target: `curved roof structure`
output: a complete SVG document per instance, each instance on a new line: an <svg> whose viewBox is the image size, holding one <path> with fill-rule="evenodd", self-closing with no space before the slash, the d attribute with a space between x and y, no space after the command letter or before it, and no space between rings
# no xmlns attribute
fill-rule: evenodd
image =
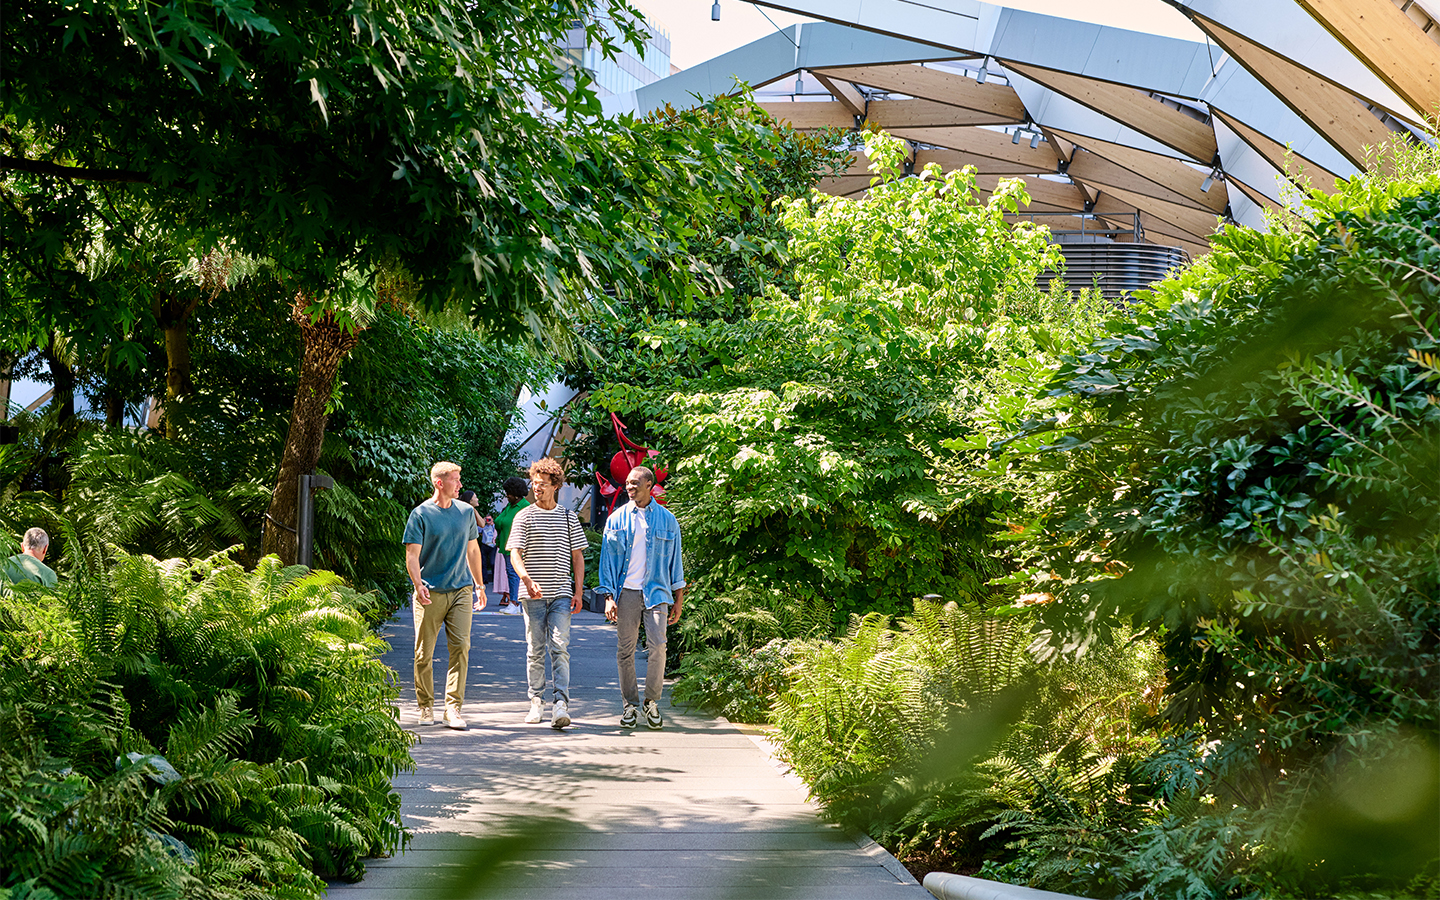
<svg viewBox="0 0 1440 900"><path fill-rule="evenodd" d="M915 168L934 161L946 169L974 164L983 188L1006 176L1026 179L1035 215L1071 216L1145 241L1182 247L1195 256L1209 248L1206 239L1225 220L1263 228L1262 211L1287 201L1287 183L1306 180L1322 188L1359 170L1369 148L1396 134L1419 135L1423 118L1440 109L1440 0L1171 0L1210 40L1196 43L963 0L760 0L760 4L824 20L790 28L643 88L605 100L607 113L638 112L733 90L737 79L763 89L757 95L773 115L803 129L876 125L911 142ZM864 160L856 158L849 173L821 185L834 194L858 194L869 186Z"/></svg>

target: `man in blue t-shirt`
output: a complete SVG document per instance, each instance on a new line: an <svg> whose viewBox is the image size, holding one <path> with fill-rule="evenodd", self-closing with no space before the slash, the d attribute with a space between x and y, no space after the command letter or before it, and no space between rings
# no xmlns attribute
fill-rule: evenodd
<svg viewBox="0 0 1440 900"><path fill-rule="evenodd" d="M461 490L460 466L444 461L434 464L430 474L435 493L411 512L403 534L407 571L413 586L412 604L415 626L415 652L414 677L420 725L433 725L434 683L432 669L434 647L442 624L446 633L448 652L444 725L462 731L468 727L461 714L464 697L474 597L476 610L485 608L485 592L475 588L483 585L481 556L478 545L474 511L470 505L455 502Z"/></svg>

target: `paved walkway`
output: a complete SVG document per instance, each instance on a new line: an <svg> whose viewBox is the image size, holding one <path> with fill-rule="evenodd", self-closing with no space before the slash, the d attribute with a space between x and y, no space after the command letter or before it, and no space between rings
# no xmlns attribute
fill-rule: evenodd
<svg viewBox="0 0 1440 900"><path fill-rule="evenodd" d="M853 837L819 819L801 784L772 759L763 741L720 719L660 703L666 717L664 731L620 730L614 630L601 615L583 612L572 623L572 726L563 732L521 721L526 712L523 619L487 611L474 619L466 707L469 732L416 725L412 678L413 627L406 609L386 629L393 649L386 659L402 681L401 723L423 737L413 752L418 771L397 778L404 820L416 833L409 850L396 858L372 861L364 882L332 885L329 896L362 900L454 897L569 898L576 900L765 898L847 900L928 900L930 896L884 851L864 836ZM443 693L444 636L437 644L437 686ZM519 834L507 843L496 838L506 833Z"/></svg>

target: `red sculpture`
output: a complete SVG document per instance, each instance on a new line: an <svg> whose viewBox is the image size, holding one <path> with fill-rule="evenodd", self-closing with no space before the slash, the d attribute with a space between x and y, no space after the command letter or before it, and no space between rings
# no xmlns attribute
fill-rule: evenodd
<svg viewBox="0 0 1440 900"><path fill-rule="evenodd" d="M659 456L658 452L636 444L625 436L626 427L613 411L611 416L617 439L623 448L613 456L609 465L611 479L607 479L597 471L595 475L601 496L609 499L607 514L613 512L621 497L627 496L624 490L625 481L632 470L646 462L649 458ZM661 482L668 476L667 469L655 467L653 471L657 480L652 492L654 497L663 504L665 490Z"/></svg>

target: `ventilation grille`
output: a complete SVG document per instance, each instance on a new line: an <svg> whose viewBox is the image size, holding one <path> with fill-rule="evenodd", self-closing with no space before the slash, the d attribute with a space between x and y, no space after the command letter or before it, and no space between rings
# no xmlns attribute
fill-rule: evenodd
<svg viewBox="0 0 1440 900"><path fill-rule="evenodd" d="M1182 248L1144 243L1120 243L1106 242L1078 243L1062 242L1057 245L1066 261L1066 270L1062 278L1067 288L1076 292L1098 285L1106 299L1116 299L1147 287L1153 282L1164 278L1172 269L1188 263L1190 257ZM1037 279L1041 289L1047 288L1058 275L1052 270L1047 270Z"/></svg>

